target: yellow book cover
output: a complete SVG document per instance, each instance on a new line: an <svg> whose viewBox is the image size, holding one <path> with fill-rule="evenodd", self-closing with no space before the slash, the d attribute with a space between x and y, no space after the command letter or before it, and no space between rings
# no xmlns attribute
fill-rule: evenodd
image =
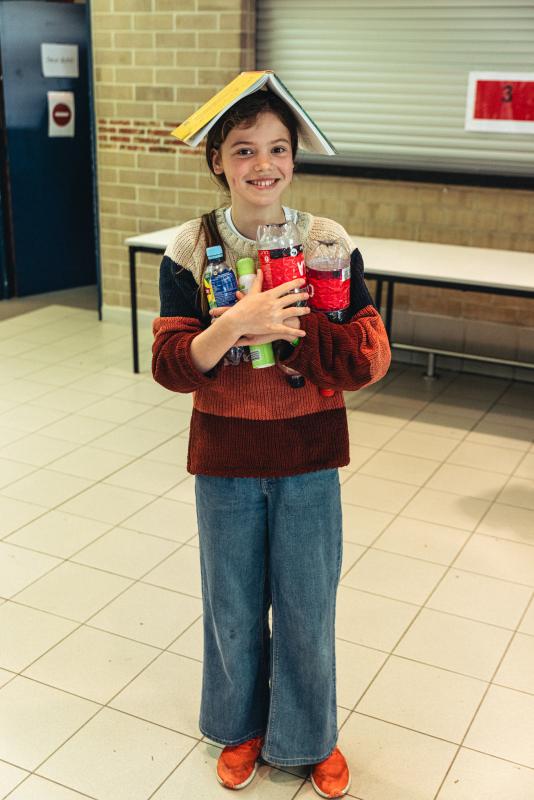
<svg viewBox="0 0 534 800"><path fill-rule="evenodd" d="M242 98L264 87L269 88L288 104L297 119L300 143L306 150L325 155L336 155L336 150L330 142L276 75L271 70L242 72L172 132L172 135L189 146L194 147L199 143L223 114Z"/></svg>

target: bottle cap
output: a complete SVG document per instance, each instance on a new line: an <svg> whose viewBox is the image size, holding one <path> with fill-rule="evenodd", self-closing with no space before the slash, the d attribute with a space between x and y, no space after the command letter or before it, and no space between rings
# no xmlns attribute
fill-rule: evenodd
<svg viewBox="0 0 534 800"><path fill-rule="evenodd" d="M330 397L334 396L335 392L335 390L327 388L320 388L320 394L324 397Z"/></svg>
<svg viewBox="0 0 534 800"><path fill-rule="evenodd" d="M240 259L236 262L236 267L238 275L241 276L251 274L255 274L256 270L254 259L249 257L245 257Z"/></svg>
<svg viewBox="0 0 534 800"><path fill-rule="evenodd" d="M223 257L223 251L221 245L214 245L206 248L206 254L208 259L212 259L216 258Z"/></svg>
<svg viewBox="0 0 534 800"><path fill-rule="evenodd" d="M293 388L302 388L305 384L305 380L304 376L300 375L292 375L288 377L289 384Z"/></svg>

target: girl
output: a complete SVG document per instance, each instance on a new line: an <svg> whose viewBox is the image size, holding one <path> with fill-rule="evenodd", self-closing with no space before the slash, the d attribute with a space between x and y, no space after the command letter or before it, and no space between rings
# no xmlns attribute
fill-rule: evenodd
<svg viewBox="0 0 534 800"><path fill-rule="evenodd" d="M334 619L342 556L342 526L338 467L349 464L349 445L343 390L353 391L383 378L390 364L389 340L364 282L362 257L356 248L351 255L351 321L340 326L294 302L307 299L302 278L261 293L261 270L252 289L233 306L209 312L202 287L206 245L220 244L232 269L239 257L256 256L255 238L258 224L295 220L306 250L313 239L344 238L352 249L347 233L336 222L284 207L280 197L291 182L298 141L297 124L289 107L270 91L261 90L235 103L209 132L206 147L207 166L230 194L231 204L182 225L162 260L160 278L161 311L154 323L153 378L172 391L194 392L187 470L195 476L204 616L204 657L199 729L210 739L225 745L217 764L218 781L232 790L247 786L256 774L258 758L274 765L310 765L313 787L323 797L342 797L350 786L350 772L337 743ZM254 370L249 362L223 367L223 356L231 346L271 342L281 340L280 360L306 377L304 388L291 389L279 367ZM335 389L333 397L322 397L318 386ZM272 631L269 626L269 610L272 605ZM286 294L298 286L300 294Z"/></svg>

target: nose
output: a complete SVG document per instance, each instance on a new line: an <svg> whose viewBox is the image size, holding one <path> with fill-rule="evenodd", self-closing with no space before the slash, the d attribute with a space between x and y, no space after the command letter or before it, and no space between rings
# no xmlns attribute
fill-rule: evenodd
<svg viewBox="0 0 534 800"><path fill-rule="evenodd" d="M255 172L262 172L270 169L271 165L271 160L268 154L258 154L257 158L254 165Z"/></svg>

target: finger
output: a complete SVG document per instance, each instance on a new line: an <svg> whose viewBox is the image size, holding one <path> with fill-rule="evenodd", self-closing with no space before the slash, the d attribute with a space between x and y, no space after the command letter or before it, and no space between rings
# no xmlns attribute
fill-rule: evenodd
<svg viewBox="0 0 534 800"><path fill-rule="evenodd" d="M301 302L309 299L309 294L306 292L300 292L296 293L291 293L278 298L277 303L279 306L283 308L294 305L297 302Z"/></svg>
<svg viewBox="0 0 534 800"><path fill-rule="evenodd" d="M279 297L286 294L290 291L294 289L303 287L306 283L306 278L298 278L279 285L270 290L275 296Z"/></svg>
<svg viewBox="0 0 534 800"><path fill-rule="evenodd" d="M213 317L219 317L231 308L231 306L228 306L224 307L217 307L210 309L209 314Z"/></svg>
<svg viewBox="0 0 534 800"><path fill-rule="evenodd" d="M263 280L263 272L261 268L258 268L256 274L255 280L252 284L248 294L254 294L262 292Z"/></svg>
<svg viewBox="0 0 534 800"><path fill-rule="evenodd" d="M308 314L312 312L310 308L306 306L307 307L296 307L291 309L291 317L296 317L303 316ZM285 319L289 319L290 317L289 317ZM286 320L283 321L286 322Z"/></svg>
<svg viewBox="0 0 534 800"><path fill-rule="evenodd" d="M239 290L237 291L236 292L236 297L239 301L240 300L245 296L244 293Z"/></svg>

